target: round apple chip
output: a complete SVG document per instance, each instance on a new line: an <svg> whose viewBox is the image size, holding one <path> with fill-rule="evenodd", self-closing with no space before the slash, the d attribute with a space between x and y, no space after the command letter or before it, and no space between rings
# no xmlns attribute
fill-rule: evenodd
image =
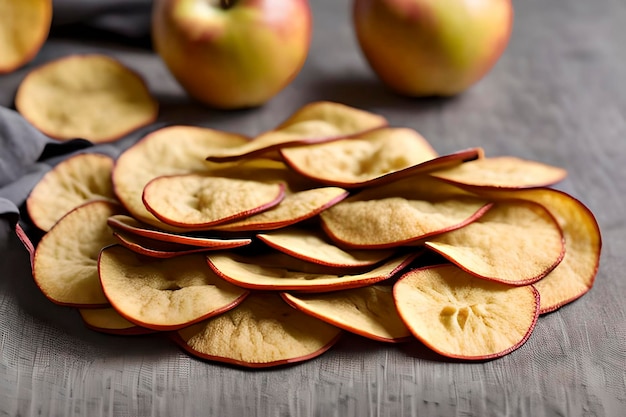
<svg viewBox="0 0 626 417"><path fill-rule="evenodd" d="M91 329L98 332L119 335L140 335L154 333L154 330L141 327L130 322L117 313L115 309L109 307L107 308L99 308L79 309L79 312L86 326Z"/></svg>
<svg viewBox="0 0 626 417"><path fill-rule="evenodd" d="M525 285L538 281L556 267L562 261L565 251L562 232L555 218L542 206L533 202L521 200L497 201L488 212L478 219L462 228L436 236L424 243L425 246L439 253L466 271L479 277L513 285Z"/></svg>
<svg viewBox="0 0 626 417"><path fill-rule="evenodd" d="M206 159L210 161L229 161L244 158L248 158L270 153L279 149L292 146L341 139L386 126L388 122L385 118L379 115L359 109L334 102L321 101L309 104L299 109L275 129L259 135L255 139L236 148L216 149L207 155Z"/></svg>
<svg viewBox="0 0 626 417"><path fill-rule="evenodd" d="M113 189L111 177L114 162L112 158L106 155L93 153L83 153L71 157L62 161L51 170L47 172L35 186L26 201L27 210L31 220L37 227L44 231L48 231L60 218L75 208L89 201L98 200L117 201Z"/></svg>
<svg viewBox="0 0 626 417"><path fill-rule="evenodd" d="M323 266L298 260L294 258L294 262L289 262L289 259L264 254L251 256L238 255L225 251L207 254L208 264L219 276L232 283L241 287L258 290L295 291L310 292L323 292L362 287L389 279L410 264L420 253L419 251L409 254L402 254L388 260L380 265L370 268L364 272L354 272L353 268L335 268L334 272Z"/></svg>
<svg viewBox="0 0 626 417"><path fill-rule="evenodd" d="M114 141L134 130L152 123L158 115L158 103L151 95L143 79L136 73L118 61L106 55L90 54L64 57L48 63L36 69L26 76L18 88L15 99L15 107L27 120L48 136L61 140L83 138L97 143Z"/></svg>
<svg viewBox="0 0 626 417"><path fill-rule="evenodd" d="M409 339L412 335L398 314L392 292L392 286L373 285L365 287L329 293L313 294L299 294L283 293L282 297L292 306L312 316L350 332L375 340L385 342L403 342Z"/></svg>
<svg viewBox="0 0 626 417"><path fill-rule="evenodd" d="M185 230L167 224L157 219L148 211L143 203L142 198L144 187L153 179L164 176L211 172L211 168L216 168L218 164L211 164L204 161L205 155L214 150L240 145L250 140L244 136L234 134L206 128L189 126L169 126L152 132L123 152L116 161L113 171L112 178L116 195L133 216L138 220L164 230L180 232Z"/></svg>
<svg viewBox="0 0 626 417"><path fill-rule="evenodd" d="M492 188L515 189L542 187L552 185L564 179L567 175L567 171L561 168L541 163L508 156L481 158L443 170L431 172L430 175L453 184Z"/></svg>
<svg viewBox="0 0 626 417"><path fill-rule="evenodd" d="M0 74L11 72L31 61L39 51L48 37L52 19L52 0L26 0L12 1L0 1Z"/></svg>
<svg viewBox="0 0 626 417"><path fill-rule="evenodd" d="M97 266L99 253L103 248L116 242L107 224L107 218L123 211L120 205L104 201L93 201L78 207L59 220L42 238L36 249L33 264L33 276L36 283L47 298L58 304L79 307L95 307L108 305L108 301L101 288Z"/></svg>
<svg viewBox="0 0 626 417"><path fill-rule="evenodd" d="M462 191L454 187L425 176L415 176L380 187L368 188L348 198L320 213L323 228L332 240L348 247L366 249L397 247L464 226L480 217L491 207L491 203L487 200Z"/></svg>
<svg viewBox="0 0 626 417"><path fill-rule="evenodd" d="M453 265L440 265L411 271L402 276L394 286L393 293L400 316L415 337L437 353L447 357L471 360L486 360L503 356L518 348L530 337L539 314L539 294L532 285L522 286L512 286L475 277Z"/></svg>
<svg viewBox="0 0 626 417"><path fill-rule="evenodd" d="M235 308L219 316L179 330L174 339L185 351L200 358L245 367L256 368L269 367L305 361L321 355L335 344L341 334L341 330L291 307L282 300L279 295L270 293L254 293Z"/></svg>
<svg viewBox="0 0 626 417"><path fill-rule="evenodd" d="M275 231L270 233L257 234L257 238L279 251L303 260L324 265L341 268L361 267L372 266L389 258L394 254L394 250L344 250L332 243L322 231L316 230L292 227Z"/></svg>
<svg viewBox="0 0 626 417"><path fill-rule="evenodd" d="M162 177L154 179L144 188L143 199L145 205L152 214L163 222L182 228L205 229L218 224L249 216L266 210L280 203L284 196L284 184L197 174L182 175Z"/></svg>
<svg viewBox="0 0 626 417"><path fill-rule="evenodd" d="M214 274L206 263L206 259L202 254L186 255L168 259L155 259L139 255L123 247L116 245L102 250L98 264L101 284L107 298L118 313L128 320L140 326L158 330L174 330L205 319L233 308L247 296L247 291L229 284Z"/></svg>

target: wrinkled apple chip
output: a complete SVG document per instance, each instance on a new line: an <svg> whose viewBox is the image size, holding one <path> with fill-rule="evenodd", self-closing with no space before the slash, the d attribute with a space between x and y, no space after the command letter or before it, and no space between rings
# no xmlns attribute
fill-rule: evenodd
<svg viewBox="0 0 626 417"><path fill-rule="evenodd" d="M282 293L283 298L292 306L312 316L350 332L375 340L386 342L403 342L412 337L410 332L398 314L392 292L392 287L379 285L370 286L329 293L311 294L302 294Z"/></svg>
<svg viewBox="0 0 626 417"><path fill-rule="evenodd" d="M111 307L99 308L79 309L79 312L86 326L91 329L98 332L119 335L140 335L154 333L154 330L145 328L138 326L122 317L115 309Z"/></svg>
<svg viewBox="0 0 626 417"><path fill-rule="evenodd" d="M480 158L442 170L430 173L432 176L453 184L492 188L515 189L545 187L557 183L566 177L567 170L538 162L507 156L501 157Z"/></svg>
<svg viewBox="0 0 626 417"><path fill-rule="evenodd" d="M464 226L482 216L491 206L490 201L475 196L426 176L415 176L380 187L366 189L350 197L320 213L323 228L333 240L347 247L372 249L393 247L403 245Z"/></svg>
<svg viewBox="0 0 626 417"><path fill-rule="evenodd" d="M387 126L388 122L384 117L370 112L334 102L321 101L312 103L302 107L275 129L259 135L255 139L236 148L218 149L208 154L206 159L210 161L230 161L242 158L248 158L270 153L282 148L305 144L316 143L345 138Z"/></svg>
<svg viewBox="0 0 626 417"><path fill-rule="evenodd" d="M397 308L400 316L414 336L434 351L446 357L470 360L485 360L504 356L524 344L531 334L539 315L539 294L532 285L522 286L512 286L478 278L452 265L442 265L412 270L401 277L394 286L393 293Z"/></svg>
<svg viewBox="0 0 626 417"><path fill-rule="evenodd" d="M281 183L270 183L258 181L219 177L197 174L181 175L156 178L149 183L144 189L143 200L148 210L161 221L182 228L205 229L218 224L246 217L266 210L280 203L284 196L285 185Z"/></svg>
<svg viewBox="0 0 626 417"><path fill-rule="evenodd" d="M37 285L48 299L57 304L79 307L95 307L108 305L108 301L102 290L98 274L97 261L101 249L116 242L107 224L108 217L123 212L122 207L114 203L103 201L94 201L80 206L62 218L43 236L36 249L34 257L33 276Z"/></svg>
<svg viewBox="0 0 626 417"><path fill-rule="evenodd" d="M102 287L107 298L118 313L128 320L140 326L157 330L174 330L205 319L233 308L247 296L248 292L226 282L214 274L208 267L204 255L187 255L166 259L153 259L139 255L123 247L116 245L104 249L100 255L98 266Z"/></svg>
<svg viewBox="0 0 626 417"><path fill-rule="evenodd" d="M32 190L26 201L27 210L32 222L41 230L47 231L62 217L75 208L87 202L95 200L102 200L117 201L113 189L111 177L114 162L112 158L106 155L93 153L82 153L66 159L45 174Z"/></svg>
<svg viewBox="0 0 626 417"><path fill-rule="evenodd" d="M216 149L240 145L250 140L244 136L201 127L175 125L159 129L147 135L142 139L124 151L117 159L113 171L112 178L116 195L135 219L167 231L181 232L185 230L177 228L162 222L156 218L148 211L143 203L142 196L144 188L151 180L164 176L209 172L218 165L211 165L204 160L205 155Z"/></svg>
<svg viewBox="0 0 626 417"><path fill-rule="evenodd" d="M268 233L257 234L257 238L273 248L289 255L306 261L339 268L364 267L371 266L390 258L395 252L391 250L343 250L332 243L322 231L293 227Z"/></svg>
<svg viewBox="0 0 626 417"><path fill-rule="evenodd" d="M389 279L404 268L419 255L419 251L409 254L403 254L390 259L380 265L369 269L364 272L354 272L344 268L338 268L336 273L312 263L308 266L298 267L296 262L282 262L282 258L263 254L252 256L244 256L225 251L207 254L209 266L220 276L235 285L245 288L259 290L318 292L334 291L344 289L363 287Z"/></svg>
<svg viewBox="0 0 626 417"><path fill-rule="evenodd" d="M218 225L212 228L212 230L235 232L244 231L254 231L279 229L299 223L305 220L313 218L323 211L342 200L348 196L348 192L342 188L334 187L323 187L294 192L290 192L288 186L284 199L277 205L263 212L243 218L243 219Z"/></svg>
<svg viewBox="0 0 626 417"><path fill-rule="evenodd" d="M166 244L170 243L188 247L202 247L208 250L215 249L228 249L247 245L252 242L252 238L221 238L185 235L164 231L158 229L142 223L127 215L114 215L109 218L107 222L110 227L117 233L123 233L129 237L132 236L148 239L143 242L155 241L159 241Z"/></svg>
<svg viewBox="0 0 626 417"><path fill-rule="evenodd" d="M168 258L195 253L203 253L212 250L220 250L228 248L224 246L206 247L208 246L192 246L179 243L156 240L120 231L114 231L113 234L117 239L119 244L136 253L155 258ZM238 247L243 245L232 245L232 247Z"/></svg>
<svg viewBox="0 0 626 417"><path fill-rule="evenodd" d="M277 366L309 360L322 354L335 344L341 334L340 329L290 307L275 293L254 293L235 308L219 316L179 330L174 339L185 351L200 358L246 367L256 368Z"/></svg>
<svg viewBox="0 0 626 417"><path fill-rule="evenodd" d="M531 201L511 200L497 202L487 213L465 227L439 235L425 242L425 246L439 253L467 272L479 277L513 285L525 285L538 281L556 267L563 258L565 250L562 232L555 218L542 206Z"/></svg>
<svg viewBox="0 0 626 417"><path fill-rule="evenodd" d="M581 202L565 192L552 189L544 188L540 189L511 191L500 191L488 193L491 198L497 199L518 198L536 202L547 208L555 218L560 226L564 237L565 253L561 262L548 274L534 285L541 295L541 315L553 311L579 298L592 288L598 271L602 242L599 226L592 212Z"/></svg>
<svg viewBox="0 0 626 417"><path fill-rule="evenodd" d="M15 107L21 115L48 136L61 140L82 138L98 143L114 141L135 130L153 122L158 114L158 103L151 95L143 79L136 73L118 61L106 55L90 54L64 57L45 64L34 70L24 78L17 91L15 99Z"/></svg>
<svg viewBox="0 0 626 417"><path fill-rule="evenodd" d="M0 1L0 74L12 72L32 60L42 47L48 36L52 19L52 0L22 0L18 1Z"/></svg>

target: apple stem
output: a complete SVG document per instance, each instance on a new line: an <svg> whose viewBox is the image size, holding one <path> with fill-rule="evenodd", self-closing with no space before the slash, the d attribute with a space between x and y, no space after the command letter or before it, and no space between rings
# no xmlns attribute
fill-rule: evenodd
<svg viewBox="0 0 626 417"><path fill-rule="evenodd" d="M228 9L234 5L234 0L220 0L220 4L223 10L224 9Z"/></svg>

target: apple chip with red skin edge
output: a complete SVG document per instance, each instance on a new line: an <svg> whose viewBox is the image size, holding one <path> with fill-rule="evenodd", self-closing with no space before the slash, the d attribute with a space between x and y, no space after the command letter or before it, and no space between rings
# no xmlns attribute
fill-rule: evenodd
<svg viewBox="0 0 626 417"><path fill-rule="evenodd" d="M329 293L302 294L284 293L280 294L285 301L293 307L313 316L345 330L377 341L395 343L404 342L410 339L412 335L398 314L395 305L392 292L392 286L372 285L365 287Z"/></svg>
<svg viewBox="0 0 626 417"><path fill-rule="evenodd" d="M101 307L109 304L101 288L97 267L99 252L105 247L116 242L107 224L108 217L124 212L119 204L103 201L93 201L78 207L59 220L41 239L35 251L33 263L33 276L36 283L46 297L56 304L78 307Z"/></svg>
<svg viewBox="0 0 626 417"><path fill-rule="evenodd" d="M144 238L148 241L155 241L179 245L179 247L191 247L206 248L206 250L225 249L229 249L249 245L253 240L249 238L223 238L185 235L161 230L146 224L144 224L127 215L113 215L107 221L108 224L115 233L123 233L125 237L135 236L140 238Z"/></svg>
<svg viewBox="0 0 626 417"><path fill-rule="evenodd" d="M53 9L51 0L22 0L18 1L0 1L0 74L6 74L14 71L31 61L37 54L47 39L51 25Z"/></svg>
<svg viewBox="0 0 626 417"><path fill-rule="evenodd" d="M133 216L137 220L164 230L175 232L182 232L186 230L166 224L157 219L148 211L143 203L142 196L144 188L150 181L161 176L178 175L194 173L206 173L218 167L223 168L226 164L211 164L204 160L205 155L215 150L241 145L250 139L244 136L202 127L176 125L159 129L147 135L142 139L124 151L116 160L112 176L115 193L122 203Z"/></svg>
<svg viewBox="0 0 626 417"><path fill-rule="evenodd" d="M114 163L113 158L106 155L94 153L83 153L65 159L45 174L32 190L26 201L27 211L33 224L43 231L48 231L62 217L75 208L89 201L100 200L117 201L112 185L111 176Z"/></svg>
<svg viewBox="0 0 626 417"><path fill-rule="evenodd" d="M210 230L230 232L255 231L280 229L286 227L299 223L312 218L346 198L350 194L346 190L336 187L323 187L294 192L290 192L287 186L284 199L277 205L263 212L243 218L243 219L218 225L211 228Z"/></svg>
<svg viewBox="0 0 626 417"><path fill-rule="evenodd" d="M520 347L531 335L539 314L539 293L532 285L520 286L512 286L475 277L453 265L440 265L413 270L406 273L394 285L393 294L399 314L413 335L432 350L447 357L469 360L486 360L501 357Z"/></svg>
<svg viewBox="0 0 626 417"><path fill-rule="evenodd" d="M339 268L363 267L372 266L389 258L396 252L392 250L344 250L332 243L322 231L305 228L292 227L268 233L257 234L256 237L271 247L289 255L306 261Z"/></svg>
<svg viewBox="0 0 626 417"><path fill-rule="evenodd" d="M434 177L455 185L464 185L498 189L512 189L546 187L558 183L566 177L568 173L565 169L537 162L509 156L489 157L481 158L443 170L429 173Z"/></svg>
<svg viewBox="0 0 626 417"><path fill-rule="evenodd" d="M424 245L442 255L465 271L482 278L512 285L524 285L536 282L555 268L562 261L565 251L562 232L555 218L542 206L533 202L522 200L503 200L495 203L489 211L478 219L462 228L436 236L426 241Z"/></svg>
<svg viewBox="0 0 626 417"><path fill-rule="evenodd" d="M334 268L335 272L324 266L302 261L292 258L294 262L284 261L280 258L264 254L252 256L244 256L225 251L212 253L207 255L209 265L218 275L235 285L245 288L256 290L264 290L310 292L327 292L367 286L389 279L406 267L421 254L421 251L396 256L377 266L370 268L364 272L355 271L351 268Z"/></svg>
<svg viewBox="0 0 626 417"><path fill-rule="evenodd" d="M341 335L341 330L291 307L284 302L278 294L270 293L253 293L237 307L221 315L179 330L174 334L173 339L182 349L199 358L245 367L256 368L272 367L306 361L321 355L334 345Z"/></svg>
<svg viewBox="0 0 626 417"><path fill-rule="evenodd" d="M403 179L381 187L368 188L353 195L319 214L322 226L331 239L340 245L350 248L382 249L404 245L465 226L483 215L491 206L490 201L426 176L416 176Z"/></svg>
<svg viewBox="0 0 626 417"><path fill-rule="evenodd" d="M169 258L196 253L204 253L213 250L224 250L222 249L244 246L241 244L231 245L230 247L225 245L212 247L202 246L204 247L186 245L179 243L156 240L120 231L114 231L113 234L117 239L119 244L136 253L155 258Z"/></svg>
<svg viewBox="0 0 626 417"><path fill-rule="evenodd" d="M243 144L237 148L217 149L206 156L207 160L217 162L231 161L244 158L258 157L286 147L342 139L387 126L388 122L384 117L370 112L338 103L326 101L320 101L311 103L302 107L276 128L258 136L251 141Z"/></svg>
<svg viewBox="0 0 626 417"><path fill-rule="evenodd" d="M160 177L153 180L144 188L143 199L146 208L156 217L163 222L177 227L197 230L208 229L218 224L250 216L266 210L279 204L285 196L285 185L281 183L276 183L228 178L197 174L187 174L174 176Z"/></svg>
<svg viewBox="0 0 626 417"><path fill-rule="evenodd" d="M98 268L102 287L107 298L115 310L124 318L140 326L156 330L175 330L229 310L241 302L248 295L248 291L232 285L215 275L207 265L205 257L199 254L187 255L166 259L155 259L139 255L119 245L115 245L104 249L99 257Z"/></svg>
<svg viewBox="0 0 626 417"><path fill-rule="evenodd" d="M153 333L156 331L142 327L130 322L124 318L113 308L108 307L106 308L99 308L79 309L79 313L85 324L90 329L102 333L118 335L141 335Z"/></svg>
<svg viewBox="0 0 626 417"><path fill-rule="evenodd" d="M563 233L564 238L565 252L563 259L550 273L534 284L541 296L541 314L549 313L580 298L592 288L598 271L602 245L601 231L593 213L582 202L565 192L553 189L543 188L526 190L506 191L502 190L494 191L472 187L473 191L480 193L496 200L513 198L529 200L540 204L550 211L558 223Z"/></svg>
<svg viewBox="0 0 626 417"><path fill-rule="evenodd" d="M112 57L100 54L87 54L66 56L40 66L28 74L22 81L16 93L15 106L19 113L41 131L52 138L62 141L77 138L83 138L96 143L110 142L118 139L129 133L155 121L158 115L158 103L151 94L141 76Z"/></svg>

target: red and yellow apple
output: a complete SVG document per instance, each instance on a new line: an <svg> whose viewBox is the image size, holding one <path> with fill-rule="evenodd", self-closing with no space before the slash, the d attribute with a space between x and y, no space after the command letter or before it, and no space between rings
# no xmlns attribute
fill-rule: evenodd
<svg viewBox="0 0 626 417"><path fill-rule="evenodd" d="M290 83L301 70L309 51L312 27L312 16L308 0L157 0L154 6L152 20L152 37L155 49L174 76L190 96L212 107L224 109L255 107L265 103Z"/></svg>
<svg viewBox="0 0 626 417"><path fill-rule="evenodd" d="M410 96L451 96L464 91L484 76L494 65L506 48L511 34L513 19L513 8L510 0L354 0L353 21L358 42L367 61L382 82L396 92Z"/></svg>

